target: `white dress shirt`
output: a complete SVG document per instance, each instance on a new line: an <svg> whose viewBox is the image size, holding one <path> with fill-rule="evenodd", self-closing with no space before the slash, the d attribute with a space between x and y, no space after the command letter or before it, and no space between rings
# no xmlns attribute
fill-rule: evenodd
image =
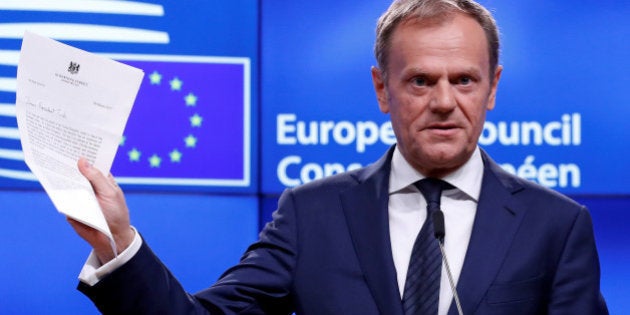
<svg viewBox="0 0 630 315"><path fill-rule="evenodd" d="M94 251L91 252L82 269L78 277L80 281L92 286L99 282L103 278L127 262L139 251L142 244L142 239L134 227L132 227L135 233L134 241L121 253L116 256L116 257L105 264L102 264L97 257Z"/></svg>
<svg viewBox="0 0 630 315"><path fill-rule="evenodd" d="M397 275L399 291L402 299L411 254L414 242L427 216L427 202L419 191L413 184L417 181L426 177L411 166L396 147L392 158L389 185L389 224L392 253ZM441 208L444 214L446 232L444 242L444 247L456 286L461 271L471 234L481 188L483 172L483 162L478 147L470 158L461 168L441 179L457 188L444 191L441 198ZM438 315L446 315L453 297L444 265L443 263L440 286Z"/></svg>
<svg viewBox="0 0 630 315"><path fill-rule="evenodd" d="M404 158L396 146L392 159L389 186L389 220L390 234L393 258L396 269L399 291L402 299L408 266L413 245L417 235L426 218L426 202L413 183L425 177L413 168ZM444 191L441 200L441 208L444 213L446 234L445 239L445 251L447 255L455 284L459 277L470 238L480 192L483 172L483 164L478 147L467 163L457 170L442 179L458 188ZM93 285L131 259L141 247L142 239L136 231L134 240L128 248L111 261L103 265L99 261L94 252L90 254L79 275L79 280L89 285ZM438 314L443 315L447 314L453 296L447 278L444 265L442 266Z"/></svg>

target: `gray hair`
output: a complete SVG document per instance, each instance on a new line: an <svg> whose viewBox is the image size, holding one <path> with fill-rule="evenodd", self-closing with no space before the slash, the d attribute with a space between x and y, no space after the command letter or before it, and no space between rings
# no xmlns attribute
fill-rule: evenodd
<svg viewBox="0 0 630 315"><path fill-rule="evenodd" d="M473 0L395 0L379 19L377 24L376 33L376 40L374 50L375 55L378 65L382 72L385 80L387 77L387 71L389 51L391 44L391 37L396 27L403 22L411 20L423 22L444 19L458 12L466 14L474 18L480 25L484 31L486 36L489 56L490 74L492 76L498 65L499 59L499 32L495 21L490 12L485 8Z"/></svg>

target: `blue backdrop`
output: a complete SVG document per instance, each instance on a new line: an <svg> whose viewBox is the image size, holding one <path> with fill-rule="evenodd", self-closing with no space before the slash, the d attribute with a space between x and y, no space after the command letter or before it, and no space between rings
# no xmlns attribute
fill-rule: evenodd
<svg viewBox="0 0 630 315"><path fill-rule="evenodd" d="M236 262L275 208L282 189L367 164L378 158L394 140L386 115L379 113L368 69L375 63L372 53L375 21L390 1L329 0L311 1L155 1L147 2L117 1L86 1L81 7L66 8L62 1L41 2L37 7L17 1L0 1L0 220L0 244L7 251L0 262L0 314L93 314L98 312L75 288L78 273L89 250L55 210L26 167L21 155L14 114L16 64L22 31L26 28L83 49L103 54L144 69L145 78L112 170L125 188L133 223L189 291L197 291L212 283L226 267ZM630 220L630 165L624 161L630 152L630 132L625 123L630 112L626 79L630 5L622 0L548 1L510 1L488 0L480 1L493 11L501 29L503 76L500 84L496 109L490 113L479 143L510 171L570 195L591 209L602 266L602 289L612 314L629 313L630 237L625 226ZM148 160L153 154L161 158L160 167L150 167ZM175 77L183 83L180 90L171 89ZM198 124L192 124L190 118L196 115Z"/></svg>

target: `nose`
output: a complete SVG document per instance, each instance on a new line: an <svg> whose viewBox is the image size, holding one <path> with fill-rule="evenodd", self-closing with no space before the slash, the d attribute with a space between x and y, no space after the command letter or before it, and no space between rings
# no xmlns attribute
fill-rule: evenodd
<svg viewBox="0 0 630 315"><path fill-rule="evenodd" d="M439 80L435 85L433 90L432 97L430 103L430 109L435 112L444 113L450 112L455 108L456 104L455 98L453 92L453 88L451 84L446 80Z"/></svg>

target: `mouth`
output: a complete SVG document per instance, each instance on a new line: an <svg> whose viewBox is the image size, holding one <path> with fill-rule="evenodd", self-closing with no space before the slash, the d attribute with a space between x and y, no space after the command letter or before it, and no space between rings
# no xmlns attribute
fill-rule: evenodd
<svg viewBox="0 0 630 315"><path fill-rule="evenodd" d="M444 122L446 123L435 123L429 124L426 128L426 129L433 130L450 130L460 128L454 123L448 123Z"/></svg>
<svg viewBox="0 0 630 315"><path fill-rule="evenodd" d="M444 136L451 136L461 128L456 124L454 123L442 122L444 123L433 123L426 126L425 130L435 135Z"/></svg>

